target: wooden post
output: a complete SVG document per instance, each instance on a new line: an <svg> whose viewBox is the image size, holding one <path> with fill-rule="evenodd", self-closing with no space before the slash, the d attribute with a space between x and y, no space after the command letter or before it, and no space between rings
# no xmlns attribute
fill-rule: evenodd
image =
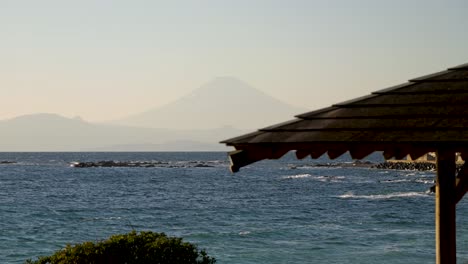
<svg viewBox="0 0 468 264"><path fill-rule="evenodd" d="M436 264L456 264L456 196L455 187L456 183L455 168L455 152L447 149L439 149L437 152L437 165L436 188L436 208L435 213L436 223Z"/></svg>

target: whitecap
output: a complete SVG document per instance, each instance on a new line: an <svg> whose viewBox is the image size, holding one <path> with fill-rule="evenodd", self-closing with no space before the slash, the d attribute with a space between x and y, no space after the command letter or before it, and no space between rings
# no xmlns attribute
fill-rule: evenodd
<svg viewBox="0 0 468 264"><path fill-rule="evenodd" d="M415 181L415 182L427 184L435 184L435 181L434 180L418 179L416 180Z"/></svg>
<svg viewBox="0 0 468 264"><path fill-rule="evenodd" d="M429 196L425 193L421 192L408 192L404 193L400 192L387 194L365 195L356 195L351 192L348 192L344 194L337 197L344 199L351 199L349 198L358 199L370 199L375 200L386 199L397 198L416 197L420 197Z"/></svg>
<svg viewBox="0 0 468 264"><path fill-rule="evenodd" d="M434 180L430 180L418 179L419 180L415 180L415 182L427 184L435 184Z"/></svg>
<svg viewBox="0 0 468 264"><path fill-rule="evenodd" d="M345 199L348 198L353 198L356 196L352 193L354 192L346 192L346 193L339 196L337 197Z"/></svg>
<svg viewBox="0 0 468 264"><path fill-rule="evenodd" d="M411 180L405 179L400 179L398 180L389 180L379 181L382 183L394 183L407 182L411 182Z"/></svg>
<svg viewBox="0 0 468 264"><path fill-rule="evenodd" d="M242 236L250 234L252 232L248 231L243 231L239 232L240 233L238 234Z"/></svg>
<svg viewBox="0 0 468 264"><path fill-rule="evenodd" d="M293 175L281 177L284 179L293 179L308 178L313 176L310 174L296 174L298 175Z"/></svg>
<svg viewBox="0 0 468 264"><path fill-rule="evenodd" d="M314 178L317 180L323 182L340 182L346 177L342 176L318 176Z"/></svg>
<svg viewBox="0 0 468 264"><path fill-rule="evenodd" d="M344 180L345 176L326 176L320 175L302 174L297 174L295 175L283 176L282 179L296 179L311 178L311 179L323 182L340 182L343 178Z"/></svg>
<svg viewBox="0 0 468 264"><path fill-rule="evenodd" d="M431 191L431 189L429 189L425 191L425 194L429 195L433 195L434 193L435 192Z"/></svg>

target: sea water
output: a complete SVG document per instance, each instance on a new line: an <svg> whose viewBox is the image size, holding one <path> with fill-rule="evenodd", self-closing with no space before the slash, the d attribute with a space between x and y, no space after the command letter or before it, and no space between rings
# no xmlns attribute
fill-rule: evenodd
<svg viewBox="0 0 468 264"><path fill-rule="evenodd" d="M290 155L276 161L262 161L241 169L239 173L230 174L226 153L166 153L0 153L0 161L11 161L16 163L0 165L0 263L22 263L27 259L50 254L66 245L88 241L99 241L115 234L147 230L179 236L205 250L220 263L433 263L435 258L434 207L434 195L427 192L433 184L434 172L398 171L349 166L350 159L346 157L334 162L347 166L316 166L328 160L297 160ZM169 166L146 168L73 168L68 165L74 161L97 161L102 160L127 161L160 161ZM459 263L468 263L468 206L465 199L457 205L457 250ZM378 162L378 156L372 156L371 161ZM194 166L201 163L208 166Z"/></svg>

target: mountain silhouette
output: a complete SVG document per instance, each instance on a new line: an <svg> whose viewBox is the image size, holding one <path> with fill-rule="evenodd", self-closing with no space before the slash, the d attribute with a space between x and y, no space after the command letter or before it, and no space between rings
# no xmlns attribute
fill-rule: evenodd
<svg viewBox="0 0 468 264"><path fill-rule="evenodd" d="M164 128L173 129L211 129L226 126L230 126L242 129L253 129L290 119L296 114L306 111L303 109L294 107L280 101L256 89L244 82L236 78L230 77L219 77L209 82L185 96L173 102L161 107L155 108L145 112L130 116L116 122L120 124L144 127Z"/></svg>
<svg viewBox="0 0 468 264"><path fill-rule="evenodd" d="M191 93L168 105L126 118L116 123L106 124L90 123L78 117L70 118L48 113L26 115L7 120L0 120L0 151L168 151L200 151L227 150L225 146L217 143L221 140L249 132L254 129L290 118L305 110L290 106L262 92L235 78L229 77L217 78L195 90Z"/></svg>
<svg viewBox="0 0 468 264"><path fill-rule="evenodd" d="M55 114L30 114L7 120L0 120L0 151L7 151L169 151L202 151L225 150L227 149L218 142L224 138L247 132L228 127L206 130L174 130L123 126L119 125L99 124L90 123L78 118L68 118Z"/></svg>

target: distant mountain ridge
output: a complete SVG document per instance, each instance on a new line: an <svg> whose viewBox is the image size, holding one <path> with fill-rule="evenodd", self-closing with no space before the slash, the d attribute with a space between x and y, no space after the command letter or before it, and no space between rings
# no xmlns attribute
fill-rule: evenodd
<svg viewBox="0 0 468 264"><path fill-rule="evenodd" d="M222 140L250 132L255 129L292 118L294 114L303 113L304 109L292 107L258 90L235 78L229 77L220 77L204 85L176 101L165 106L157 108L126 118L114 123L100 124L87 122L79 117L73 118L68 118L55 114L46 113L26 115L6 120L0 120L0 151L208 151L229 150L225 146L217 143Z"/></svg>
<svg viewBox="0 0 468 264"><path fill-rule="evenodd" d="M115 122L119 124L146 127L178 129L210 129L223 126L230 126L245 129L252 129L261 127L284 121L286 119L292 119L293 115L305 112L305 109L291 106L272 97L236 78L232 77L219 77L203 85L189 94L175 101L164 106L155 108L139 114L133 115Z"/></svg>
<svg viewBox="0 0 468 264"><path fill-rule="evenodd" d="M233 136L247 131L226 127L209 130L194 130L190 131L133 127L104 124L95 124L87 122L79 118L68 118L55 114L33 114L0 121L0 151L214 151L227 150L223 145L217 143L224 138Z"/></svg>

